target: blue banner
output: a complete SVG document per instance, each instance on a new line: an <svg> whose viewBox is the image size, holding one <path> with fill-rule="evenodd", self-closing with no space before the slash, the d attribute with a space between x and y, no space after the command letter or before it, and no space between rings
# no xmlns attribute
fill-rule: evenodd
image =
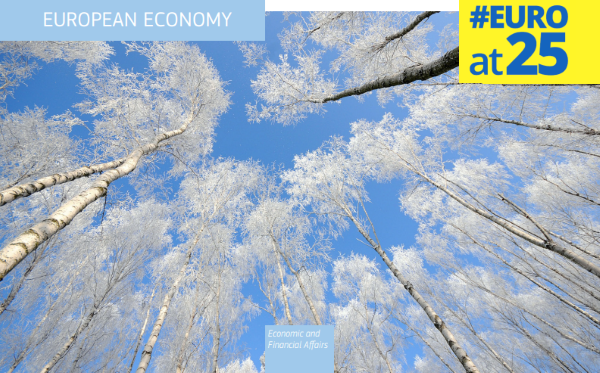
<svg viewBox="0 0 600 373"><path fill-rule="evenodd" d="M111 41L115 40L140 41L264 41L265 26L265 0L221 0L217 1L151 0L110 0L92 1L70 0L31 0L26 2L4 1L0 15L0 40L21 41Z"/></svg>
<svg viewBox="0 0 600 373"><path fill-rule="evenodd" d="M265 373L331 373L334 368L334 327L330 325L313 326L303 325L265 325Z"/></svg>

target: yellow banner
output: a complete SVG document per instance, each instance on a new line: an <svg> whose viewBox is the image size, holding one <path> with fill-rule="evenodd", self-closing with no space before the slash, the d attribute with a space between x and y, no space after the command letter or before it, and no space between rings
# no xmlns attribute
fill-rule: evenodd
<svg viewBox="0 0 600 373"><path fill-rule="evenodd" d="M496 1L482 0L460 0L459 26L460 32L460 56L459 79L460 83L511 84L600 84L600 27L600 1L596 0L590 1L538 0L531 1L515 0Z"/></svg>

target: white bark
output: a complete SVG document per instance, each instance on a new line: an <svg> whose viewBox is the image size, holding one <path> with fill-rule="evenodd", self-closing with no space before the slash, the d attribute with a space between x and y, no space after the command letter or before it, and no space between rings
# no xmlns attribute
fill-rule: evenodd
<svg viewBox="0 0 600 373"><path fill-rule="evenodd" d="M26 197L52 186L69 182L83 177L87 177L93 174L115 168L119 166L125 162L126 158L121 158L121 159L101 164L89 166L85 166L70 172L55 174L50 176L44 177L30 183L13 186L2 191L0 191L0 206L7 204L19 198Z"/></svg>
<svg viewBox="0 0 600 373"><path fill-rule="evenodd" d="M132 172L136 168L141 157L154 151L158 148L161 142L183 133L194 118L191 114L189 119L178 129L164 133L155 137L153 141L133 151L119 167L107 171L94 182L92 186L64 204L46 219L36 224L13 240L0 251L0 281L4 278L13 268L40 245L66 226L85 208L93 202L106 195L109 185L114 181Z"/></svg>
<svg viewBox="0 0 600 373"><path fill-rule="evenodd" d="M197 315L197 308L190 317L190 318L182 344L180 348L177 356L176 367L176 373L183 373L183 363L186 345L189 338L190 333Z"/></svg>
<svg viewBox="0 0 600 373"><path fill-rule="evenodd" d="M152 306L152 301L156 291L156 287L155 287L151 295L150 299L148 303L148 307L145 319L137 341L136 344L133 355L132 360L129 367L126 373L130 373L132 371L135 360L137 356L138 351L141 344L142 339L146 329L150 314L151 304Z"/></svg>
<svg viewBox="0 0 600 373"><path fill-rule="evenodd" d="M144 348L136 373L144 373L148 367L152 356L152 352L167 316L171 301L177 290L181 281L184 277L188 266L191 260L192 255L206 225L202 225L193 242L190 246L186 254L186 258L175 280L171 286L168 292L164 297L163 302L149 338Z"/></svg>
<svg viewBox="0 0 600 373"><path fill-rule="evenodd" d="M157 341L163 325L166 319L168 311L171 301L177 290L181 281L185 275L186 270L191 258L195 245L194 243L189 249L184 263L181 268L177 277L171 286L163 301L162 305L148 340L143 350L140 362L136 371L136 373L144 373L148 368L152 355L153 349Z"/></svg>
<svg viewBox="0 0 600 373"><path fill-rule="evenodd" d="M219 373L219 368L218 361L220 350L221 327L220 324L220 305L221 283L221 271L219 271L218 279L218 283L216 295L216 310L215 321L216 329L215 334L213 337L214 341L213 350L213 366L212 373Z"/></svg>
<svg viewBox="0 0 600 373"><path fill-rule="evenodd" d="M277 251L283 258L291 272L295 275L302 292L307 302L315 320L316 325L322 325L320 318L312 301L308 293L298 272L298 271L294 270L288 258L280 251L277 243L274 237L271 236L274 244L277 248Z"/></svg>
<svg viewBox="0 0 600 373"><path fill-rule="evenodd" d="M370 235L363 229L361 224L357 221L349 210L346 210L347 215L355 225L361 234L368 242L371 246L379 255L387 266L413 298L425 312L435 327L442 335L457 358L467 373L479 373L478 369L467 354L465 350L461 347L449 328L428 303L413 286L408 280L403 277L403 276L378 243L370 237Z"/></svg>
<svg viewBox="0 0 600 373"><path fill-rule="evenodd" d="M517 236L537 246L548 250L558 254L569 260L594 275L600 278L600 267L583 258L572 251L555 243L551 240L544 240L520 228L513 224L501 219L486 211L471 204L441 184L436 182L424 174L416 170L412 169L411 170L436 187L444 192L456 201L468 209L489 220Z"/></svg>
<svg viewBox="0 0 600 373"><path fill-rule="evenodd" d="M287 320L289 325L293 325L293 323L289 306L289 303L287 298L285 286L283 269L282 269L281 265L275 244L275 242L273 242L273 251L277 258L277 263L281 285L281 291L284 304L285 312Z"/></svg>

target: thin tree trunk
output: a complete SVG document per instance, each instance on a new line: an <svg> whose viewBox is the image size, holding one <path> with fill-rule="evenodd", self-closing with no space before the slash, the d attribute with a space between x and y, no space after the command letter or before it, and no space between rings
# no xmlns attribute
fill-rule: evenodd
<svg viewBox="0 0 600 373"><path fill-rule="evenodd" d="M401 282L404 287L425 312L435 327L442 335L457 358L464 368L467 373L479 373L478 369L467 354L465 350L458 344L458 342L448 327L441 318L437 315L433 309L408 280L403 277L403 276L378 243L373 240L367 232L363 229L361 224L356 220L350 211L346 208L346 214L356 226L362 236L368 241L371 246L379 255L397 279Z"/></svg>
<svg viewBox="0 0 600 373"><path fill-rule="evenodd" d="M495 350L492 346L487 343L477 332L474 327L471 323L467 313L465 312L466 317L461 317L450 307L442 300L441 302L446 305L446 307L462 325L470 331L492 354L504 367L507 370L511 373L514 373L513 369L509 365ZM441 298L435 297L439 300Z"/></svg>
<svg viewBox="0 0 600 373"><path fill-rule="evenodd" d="M376 52L380 51L392 41L401 38L407 34L415 28L422 22L427 19L431 16L440 12L438 11L426 11L416 16L414 20L408 25L397 33L387 36L383 42L372 47L372 51Z"/></svg>
<svg viewBox="0 0 600 373"><path fill-rule="evenodd" d="M450 366L443 358L423 336L415 329L407 323L405 323L409 329L415 333L425 344L438 358L446 367L447 369L453 373L457 373Z"/></svg>
<svg viewBox="0 0 600 373"><path fill-rule="evenodd" d="M316 325L322 325L320 318L312 301L309 296L307 291L299 275L298 271L294 270L289 261L287 257L279 250L279 246L277 242L273 236L271 236L274 244L277 248L278 253L283 257L287 265L290 270L295 276L297 280L303 294L307 302L315 320Z"/></svg>
<svg viewBox="0 0 600 373"><path fill-rule="evenodd" d="M180 348L179 352L177 356L176 369L176 373L182 373L183 371L183 361L188 338L192 328L193 328L194 322L197 315L197 308L194 313L190 316L190 318L186 332L184 336L184 339Z"/></svg>
<svg viewBox="0 0 600 373"><path fill-rule="evenodd" d="M89 328L86 334L86 335L81 342L75 358L72 365L70 372L75 372L77 368L77 364L78 364L82 356L82 352L85 344L85 340L87 339L89 331Z"/></svg>
<svg viewBox="0 0 600 373"><path fill-rule="evenodd" d="M426 80L445 73L459 66L459 47L448 52L438 59L427 64L420 66L408 67L401 72L395 75L378 79L358 87L352 88L320 100L314 100L311 102L320 103L326 103L332 101L336 101L349 96L361 95L374 90L412 83L413 81Z"/></svg>
<svg viewBox="0 0 600 373"><path fill-rule="evenodd" d="M600 135L600 131L590 128L580 129L559 127L548 125L541 125L533 124L512 120L508 120L496 117L490 117L478 115L465 115L469 117L476 119L481 119L488 122L495 122L515 125L539 130L560 132L572 134L579 134L596 136Z"/></svg>
<svg viewBox="0 0 600 373"><path fill-rule="evenodd" d="M40 372L41 373L48 373L67 353L76 341L80 334L87 329L91 321L97 313L100 305L94 304L92 311L90 312L76 330L62 347Z"/></svg>
<svg viewBox="0 0 600 373"><path fill-rule="evenodd" d="M458 268L450 267L465 276L462 280L467 283L507 303L529 315L557 333L562 337L575 343L588 350L600 355L600 349L593 345L589 345L580 340L569 335L562 331L555 325L544 319L535 313L525 308L520 304L491 291L491 290L476 283L470 280L469 276Z"/></svg>
<svg viewBox="0 0 600 373"><path fill-rule="evenodd" d="M220 336L221 332L220 323L220 301L221 279L221 271L219 271L217 291L216 297L217 301L216 304L216 314L215 319L216 331L214 339L213 354L213 368L212 373L218 373L219 371L218 361L220 349Z"/></svg>
<svg viewBox="0 0 600 373"><path fill-rule="evenodd" d="M423 173L413 170L417 174L436 187L444 192L453 199L471 211L491 221L519 237L537 246L548 250L560 255L594 275L600 278L600 268L594 264L578 255L573 251L559 245L550 240L544 240L506 221L501 219L486 211L471 204L444 186L434 181Z"/></svg>
<svg viewBox="0 0 600 373"><path fill-rule="evenodd" d="M48 241L45 246L41 252L37 255L33 261L25 271L22 275L18 283L12 287L10 292L7 297L0 305L0 315L7 309L15 298L27 278L31 273L35 267L43 257L43 253L49 245Z"/></svg>
<svg viewBox="0 0 600 373"><path fill-rule="evenodd" d="M199 290L198 281L196 282L195 303L194 312L191 314L189 323L180 348L179 352L177 356L176 373L182 373L184 368L183 367L183 362L185 354L185 350L187 346L190 333L193 327L195 321L198 314L203 315L210 302L203 308L201 312L198 312L198 306Z"/></svg>
<svg viewBox="0 0 600 373"><path fill-rule="evenodd" d="M145 373L148 367L152 356L153 349L158 339L161 330L167 316L171 301L177 290L182 279L184 278L187 267L190 262L195 245L200 235L198 235L196 241L189 249L184 263L181 268L177 277L171 286L163 301L159 314L152 329L151 334L143 350L140 362L136 371L136 373Z"/></svg>
<svg viewBox="0 0 600 373"><path fill-rule="evenodd" d="M148 322L153 298L155 294L156 288L156 286L155 286L151 295L150 299L148 303L148 307L146 316L135 347L133 357L131 362L127 371L127 373L129 373L132 371L135 360L137 356L138 351L141 344L142 339L145 332L146 328Z"/></svg>
<svg viewBox="0 0 600 373"><path fill-rule="evenodd" d="M277 260L277 265L278 267L281 284L281 291L283 299L285 309L285 313L288 320L288 325L293 325L291 314L287 297L285 289L285 286L283 270L279 259L279 255L277 254L277 250L275 246L275 243L273 243L273 250L276 256Z"/></svg>
<svg viewBox="0 0 600 373"><path fill-rule="evenodd" d="M578 306L566 299L562 296L543 284L537 281L533 278L525 273L525 272L514 266L507 261L498 254L481 243L458 227L453 226L467 236L472 242L486 251L495 257L505 265L519 274L543 290L547 292L572 309L598 326L600 326L600 321L592 315ZM562 289L541 275L536 270L536 277L539 277L544 280L549 282L560 290L562 291ZM593 306L587 306L595 310ZM576 300L579 300L572 296L570 296Z"/></svg>
<svg viewBox="0 0 600 373"><path fill-rule="evenodd" d="M66 226L85 208L93 202L106 195L109 185L114 181L132 172L136 168L141 157L156 150L161 142L183 133L194 118L190 117L179 129L164 133L156 137L152 142L140 147L130 154L120 166L104 173L93 183L91 187L64 204L46 219L36 224L31 228L14 239L0 251L0 281L4 278L15 266L40 245Z"/></svg>
<svg viewBox="0 0 600 373"><path fill-rule="evenodd" d="M73 171L55 174L50 176L44 177L30 183L16 185L0 191L0 206L7 204L19 198L26 197L52 186L69 182L83 177L87 177L93 174L116 168L125 162L126 158L121 158L121 159L96 165L82 167Z"/></svg>
<svg viewBox="0 0 600 373"><path fill-rule="evenodd" d="M38 332L44 323L48 318L54 309L55 306L61 301L64 294L70 289L73 282L77 277L88 258L86 257L84 261L79 268L71 278L68 283L52 303L44 315L31 334L31 336L36 336ZM33 350L30 350L31 343L27 343L27 345L19 354L10 368L7 373L12 373L31 352ZM36 347L47 338L48 338L48 334L45 334L41 341L37 343L34 347Z"/></svg>
<svg viewBox="0 0 600 373"><path fill-rule="evenodd" d="M550 232L547 232L522 210L511 202L500 196L500 198L508 203L522 213L538 227L546 237L546 240L532 234L509 222L495 216L491 213L475 206L464 199L441 184L433 180L424 173L419 170L388 146L375 139L376 141L390 152L395 155L404 163L406 168L445 193L457 202L473 212L489 220L517 236L539 247L543 248L560 255L594 275L600 278L600 267L585 259L569 249L557 244L549 238Z"/></svg>
<svg viewBox="0 0 600 373"><path fill-rule="evenodd" d="M489 212L475 206L468 202L458 195L439 183L433 180L422 172L418 170L398 155L399 158L408 166L407 168L431 184L445 193L460 204L475 213L491 221L517 236L537 246L551 251L560 255L594 275L600 278L600 268L594 264L570 250L557 244L552 240L548 238L544 240L520 228L513 224L499 218ZM506 202L523 213L525 212L511 202L500 196L502 200L508 201ZM543 228L538 226L545 236L547 232ZM391 152L397 155L393 150L386 146ZM529 216L525 213L526 217L531 220ZM537 226L536 221L531 221Z"/></svg>
<svg viewBox="0 0 600 373"><path fill-rule="evenodd" d="M372 339L376 349L381 358L384 360L388 369L389 373L394 373L391 364L387 355L387 353L384 353L381 349L377 340L377 337L373 331L370 325L372 320L368 320L366 316L365 318L366 326ZM375 317L375 314L372 316Z"/></svg>

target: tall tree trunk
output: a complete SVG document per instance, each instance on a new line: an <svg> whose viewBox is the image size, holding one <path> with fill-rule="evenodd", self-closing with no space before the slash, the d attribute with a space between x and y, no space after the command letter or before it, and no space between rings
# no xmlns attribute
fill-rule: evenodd
<svg viewBox="0 0 600 373"><path fill-rule="evenodd" d="M80 334L86 330L94 317L97 313L99 309L99 304L95 303L92 310L86 317L76 330L62 347L46 365L39 373L48 373L67 353L76 341Z"/></svg>
<svg viewBox="0 0 600 373"><path fill-rule="evenodd" d="M219 368L218 361L220 350L220 338L221 334L220 321L220 302L221 280L221 271L219 271L218 279L218 283L216 295L216 310L215 321L216 329L214 338L213 353L213 368L212 373L219 373Z"/></svg>
<svg viewBox="0 0 600 373"><path fill-rule="evenodd" d="M127 373L129 373L132 371L135 360L137 356L138 351L142 341L143 336L145 332L149 318L151 306L152 306L152 301L156 291L156 286L155 286L151 294L150 301L149 299L148 306L146 316L136 343L132 360L128 368Z"/></svg>
<svg viewBox="0 0 600 373"><path fill-rule="evenodd" d="M183 373L183 362L185 353L185 349L187 344L191 330L193 327L195 319L197 315L197 307L194 313L190 317L189 323L184 336L184 339L181 345L177 356L176 367L176 373Z"/></svg>
<svg viewBox="0 0 600 373"><path fill-rule="evenodd" d="M41 244L47 240L70 223L76 215L93 202L105 195L110 184L114 181L132 172L137 166L139 161L143 156L156 150L162 142L185 132L194 117L191 115L179 129L164 133L155 137L153 141L133 151L120 166L104 173L93 183L91 187L64 204L46 219L36 224L13 240L0 251L0 281L4 278L14 267Z"/></svg>
<svg viewBox="0 0 600 373"><path fill-rule="evenodd" d="M289 325L293 325L291 314L287 297L285 288L284 275L279 258L276 247L274 241L273 243L273 252L275 253L279 272L279 275L281 283L281 291L284 304L286 317Z"/></svg>
<svg viewBox="0 0 600 373"><path fill-rule="evenodd" d="M126 158L122 158L117 160L100 164L89 166L85 166L75 170L63 173L55 174L50 176L44 177L30 183L22 184L10 187L4 190L0 191L0 206L7 204L19 198L26 197L52 186L69 182L83 177L87 177L93 174L116 168L125 162Z"/></svg>
<svg viewBox="0 0 600 373"><path fill-rule="evenodd" d="M186 259L179 272L178 275L165 296L158 316L152 329L151 334L143 350L140 362L136 371L136 373L145 373L148 367L152 356L153 349L158 339L161 330L167 316L171 301L177 290L182 279L184 278L186 270L191 258L197 239L196 242L191 246L186 255Z"/></svg>
<svg viewBox="0 0 600 373"><path fill-rule="evenodd" d="M421 307L425 312L435 327L442 335L457 358L467 373L478 373L480 372L466 352L460 345L446 324L437 314L429 304L420 294L407 279L405 279L401 273L389 258L386 253L376 241L372 239L370 235L365 231L360 223L355 219L348 207L344 208L347 215L358 229L360 234L366 239L373 249L377 252L384 262L394 275L402 284L412 297Z"/></svg>
<svg viewBox="0 0 600 373"><path fill-rule="evenodd" d="M273 236L271 236L274 244L277 249L277 251L284 259L287 265L290 270L295 276L297 280L305 299L307 302L315 320L316 325L322 325L320 318L312 301L306 289L300 276L298 271L293 268L287 256L282 253L277 242Z"/></svg>
<svg viewBox="0 0 600 373"><path fill-rule="evenodd" d="M88 336L89 330L88 328L86 335L81 342L74 360L73 361L72 366L70 370L70 372L75 372L77 368L77 366L80 360L83 355L82 353L85 345L85 342Z"/></svg>
<svg viewBox="0 0 600 373"><path fill-rule="evenodd" d="M580 256L574 252L562 246L557 244L552 240L548 238L544 240L505 220L500 219L489 212L475 206L462 198L441 184L436 182L423 173L413 169L412 171L419 175L428 182L444 192L453 199L471 211L489 220L517 236L541 248L546 249L559 255L574 263L583 269L600 278L600 267ZM542 232L543 228L539 227Z"/></svg>
<svg viewBox="0 0 600 373"><path fill-rule="evenodd" d="M183 367L183 362L190 334L197 316L202 315L208 306L208 303L199 313L199 305L198 303L200 288L198 285L198 281L196 281L195 301L195 305L194 310L190 316L190 318L187 329L182 342L177 356L176 367L176 373L182 373L184 368Z"/></svg>

